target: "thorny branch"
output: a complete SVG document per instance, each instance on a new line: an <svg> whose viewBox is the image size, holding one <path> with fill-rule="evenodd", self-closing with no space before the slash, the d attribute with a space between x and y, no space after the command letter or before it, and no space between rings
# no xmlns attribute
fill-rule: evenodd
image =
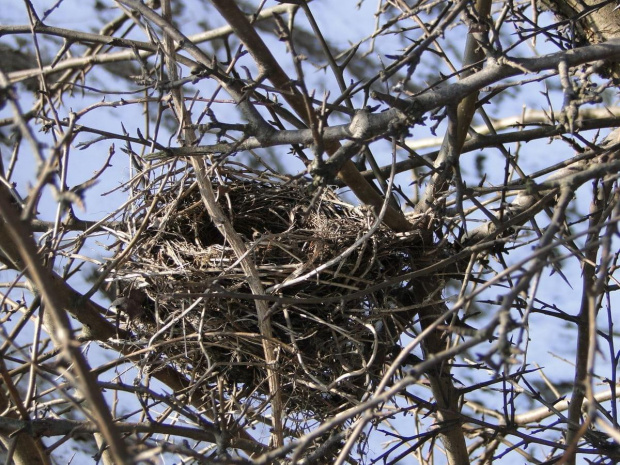
<svg viewBox="0 0 620 465"><path fill-rule="evenodd" d="M395 463L410 457L422 463L487 463L503 459L575 463L583 458L599 463L618 459L615 300L618 264L617 129L600 142L599 130L619 126L614 90L620 38L606 32L614 29L613 1L574 11L568 2L554 2L542 28L536 3L379 1L375 11L362 1L344 15L341 5L299 0L279 3L213 0L208 3L119 1L97 4L106 25L69 27L57 18L63 2L44 12L24 0L24 19L0 25L0 261L2 265L0 435L8 464L57 462L80 433L101 463L141 463L159 454L165 460L223 463ZM539 350L541 326L568 340L553 363ZM346 23L357 14L374 15L374 29L356 36ZM574 361L569 379L552 371L559 358ZM510 106L517 94L532 109ZM538 36L548 45L531 53ZM361 205L347 203L349 189Z"/></svg>

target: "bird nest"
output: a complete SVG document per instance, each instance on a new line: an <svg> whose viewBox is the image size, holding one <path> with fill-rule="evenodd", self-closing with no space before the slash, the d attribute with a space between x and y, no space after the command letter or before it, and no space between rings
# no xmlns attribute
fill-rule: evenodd
<svg viewBox="0 0 620 465"><path fill-rule="evenodd" d="M280 374L282 392L288 413L311 412L321 416L356 402L380 378L384 364L404 328L395 319L393 291L404 286L397 277L419 266L421 258L414 238L380 227L369 233L376 220L370 211L344 203L330 188L319 194L310 192L307 183L292 182L247 171L221 172L212 182L219 205L247 246L247 256L254 264L265 292L262 296L253 295L238 256L210 219L191 171L158 193L145 195L143 213L155 202L152 212L134 215L134 224L146 223L127 260L116 270L113 280L119 284L120 292L134 303L113 318L132 334L128 342L143 350L142 368L153 371L163 364L171 365L193 380L194 388L206 394L215 386L229 398L267 400L269 395L265 355L255 299L267 300L277 362L273 368Z"/></svg>

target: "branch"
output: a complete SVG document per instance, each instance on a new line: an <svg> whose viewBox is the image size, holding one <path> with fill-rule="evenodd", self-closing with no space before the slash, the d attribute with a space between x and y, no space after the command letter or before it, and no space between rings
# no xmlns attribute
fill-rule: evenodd
<svg viewBox="0 0 620 465"><path fill-rule="evenodd" d="M547 195L547 205L555 201L549 194L553 191L564 188L569 188L574 192L578 187L593 179L602 178L611 173L617 173L620 168L619 151L618 145L614 144L611 148L605 151L594 160L582 160L557 171L550 176L544 183L537 185L530 180L526 180L526 187L503 212L503 214L498 213L495 220L486 222L475 229L466 233L462 240L463 245L470 245L485 240L491 235L496 233L499 228L503 229L506 221L512 221L517 216L530 208L542 198ZM619 130L615 130L607 140L616 140ZM523 217L524 222L528 219ZM616 174L611 177L615 179ZM610 157L612 161L607 161Z"/></svg>
<svg viewBox="0 0 620 465"><path fill-rule="evenodd" d="M560 130L565 133L564 127L552 121L547 111L527 109L523 114L492 120L494 131L500 131L512 127L521 128L541 122L544 126L530 131L542 131ZM620 107L615 106L610 108L579 108L579 121L576 126L576 130L593 129L582 125L587 121L591 124L596 124L596 128L605 127L596 123L611 120L613 116L620 117ZM467 146L476 140L483 141L489 136L488 141L493 140L496 135L492 134L488 125L484 124L470 128L474 135L467 137L463 151L467 151ZM420 139L412 138L406 140L407 147L413 150L419 150L439 146L444 138L438 137ZM509 134L521 134L525 135L528 131L522 129ZM610 123L609 127L616 127L620 125L620 121ZM555 131L548 136L559 135ZM521 141L521 139L509 140L509 142ZM490 142L487 146L494 144ZM527 138L523 141L531 140Z"/></svg>
<svg viewBox="0 0 620 465"><path fill-rule="evenodd" d="M248 254L246 246L228 218L223 212L215 197L211 182L207 174L203 160L191 159L192 164L203 203L215 226L230 244L239 260L249 286L252 292L260 295L264 294L264 289L253 260ZM267 365L269 392L271 399L271 404L273 424L273 443L277 448L284 443L283 428L283 423L284 418L282 392L279 375L277 371L277 346L273 343L274 339L269 314L269 307L265 301L255 300L265 359ZM164 42L168 72L171 79L177 79L177 64L172 51L173 39L182 37L181 33L170 24L170 4L168 0L163 3L162 7L165 18L157 17L158 24L165 29ZM181 88L174 88L173 93L173 99L181 127L185 128L185 138L191 146L196 138L192 131L188 112L185 106ZM246 113L255 116L251 121L260 123L261 127L267 125L249 102L243 102ZM229 86L235 97L239 97L239 89Z"/></svg>
<svg viewBox="0 0 620 465"><path fill-rule="evenodd" d="M282 94L282 96L298 115L313 132L315 145L321 145L318 132L318 120L313 108L306 100L281 67L261 38L233 0L211 0L218 10L230 25L253 57L260 71L259 79L268 78ZM373 207L375 214L379 213L383 204L383 199L377 192L359 172L351 160L346 160L342 165L338 174L339 178L345 183L362 202ZM389 227L396 231L405 231L410 230L411 226L402 213L389 206L383 220ZM325 151L330 155L336 154L341 145L336 143L325 144Z"/></svg>
<svg viewBox="0 0 620 465"><path fill-rule="evenodd" d="M484 69L455 83L424 91L410 99L402 99L376 91L372 93L373 97L394 107L380 115L394 123L407 123L407 117L416 119L422 116L425 112L448 105L484 88L505 79L523 74L530 74L548 70L556 70L561 62L565 61L569 67L576 67L594 61L615 61L620 60L620 39L613 39L604 43L568 50L534 58L516 58L506 57L495 60L487 60L488 64ZM370 118L372 124L373 114Z"/></svg>
<svg viewBox="0 0 620 465"><path fill-rule="evenodd" d="M534 140L549 138L567 133L566 128L562 125L546 126L534 129L513 131L507 133L492 135L475 135L466 141L461 152L464 153L475 151L484 148L497 146L503 144L518 142L528 142ZM606 118L579 121L575 125L575 129L584 131L588 130L608 128L617 128L620 124L620 118L616 117ZM424 155L423 157L415 157L396 163L395 170L399 173L412 169L430 165L430 161L435 160L438 155L439 151L435 151ZM391 165L385 165L379 169L383 176L391 171ZM362 171L362 175L368 178L372 178L374 174L373 170ZM557 166L553 166L541 171L548 173L556 170ZM431 142L429 139L421 139L422 143ZM523 183L523 179L515 182ZM431 139L434 141L438 139Z"/></svg>
<svg viewBox="0 0 620 465"><path fill-rule="evenodd" d="M105 35L84 33L66 29L39 25L35 32L42 34L48 34L79 42L83 40L88 43L110 44L119 47L127 47L132 49L126 51L74 58L69 58L54 65L45 66L41 69L24 70L8 74L12 83L18 82L35 76L46 75L69 69L77 69L97 64L136 60L136 50L140 58L146 58L158 52L157 46L149 42L136 41ZM195 44L206 42L230 35L232 28L227 25L222 27L189 36L188 39ZM255 20L259 21L264 20L291 10L291 5L279 5L261 11ZM15 26L0 26L0 36L12 34L31 34L31 25L17 25ZM179 55L176 60L190 66L197 64Z"/></svg>
<svg viewBox="0 0 620 465"><path fill-rule="evenodd" d="M3 416L0 420L0 432L4 435L11 436L17 433L24 433L34 438L73 435L81 433L95 433L99 431L96 423L89 421L81 421L55 418L35 419L28 421L10 418ZM136 434L140 433L170 435L182 437L216 444L219 440L219 429L214 425L201 424L199 429L177 425L154 423L129 423L115 422L116 430L122 433ZM245 440L239 440L235 445L247 451L260 452L264 450L257 447L255 443Z"/></svg>
<svg viewBox="0 0 620 465"><path fill-rule="evenodd" d="M566 411L572 403L572 399L564 399L554 404L550 407L541 407L522 414L514 415L513 423L517 425L526 425L532 423L538 423L547 418L559 412ZM594 394L594 400L598 403L608 401L620 395L620 386L616 386L615 390L608 390ZM581 408L589 405L588 399L584 399Z"/></svg>
<svg viewBox="0 0 620 465"><path fill-rule="evenodd" d="M51 272L43 267L30 231L26 224L22 222L16 209L11 203L11 198L3 184L0 189L0 216L2 220L2 229L11 241L13 248L14 260L22 265L29 279L41 295L46 306L44 316L51 327L48 331L56 346L61 350L61 354L68 366L72 367L73 375L78 384L81 394L87 401L94 414L95 420L100 431L106 439L112 455L118 464L130 463L130 456L119 433L114 427L113 419L102 393L99 389L79 345L73 338L69 320L64 308L62 296Z"/></svg>

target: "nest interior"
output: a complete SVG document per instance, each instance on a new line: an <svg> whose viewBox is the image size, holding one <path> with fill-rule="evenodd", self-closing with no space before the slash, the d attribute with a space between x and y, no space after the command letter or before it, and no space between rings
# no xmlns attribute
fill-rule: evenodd
<svg viewBox="0 0 620 465"><path fill-rule="evenodd" d="M376 219L369 211L346 204L329 188L318 194L310 192L307 183L292 182L247 171L222 171L213 183L219 204L245 243L269 297L270 319L277 350L277 366L288 412L312 412L321 415L356 402L380 376L386 355L397 342L411 315L392 311L399 305L393 298L394 290L402 287L399 276L420 266L421 254L414 237L394 233L382 226L362 240ZM191 170L158 194L157 206L152 215L133 218L149 223L129 258L116 272L114 278L124 295L140 290L141 310L120 318L133 335L130 343L153 348L142 362L145 369L154 370L161 364L172 364L206 391L214 386L227 391L227 395L265 400L268 396L267 371L255 302L237 256L213 223L205 208ZM319 273L291 284L291 280L312 271L336 257L341 259ZM393 285L372 292L370 287L391 280ZM147 206L154 198L150 194L144 201ZM287 284L275 292L274 287L283 283Z"/></svg>

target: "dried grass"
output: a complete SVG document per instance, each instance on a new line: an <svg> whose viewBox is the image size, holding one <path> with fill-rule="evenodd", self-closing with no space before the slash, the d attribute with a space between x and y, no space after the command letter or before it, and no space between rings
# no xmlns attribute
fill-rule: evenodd
<svg viewBox="0 0 620 465"><path fill-rule="evenodd" d="M147 219L149 224L130 256L113 276L125 294L138 287L147 295L140 315L121 315L122 322L135 336L128 342L139 348L152 348L141 362L146 373L170 363L195 381L195 394L204 395L216 388L222 404L226 398L228 410L243 409L242 405L254 405L258 413L268 402L265 362L255 303L238 260L207 214L191 172L181 181L160 193L156 212ZM288 415L311 412L318 418L359 401L381 374L386 355L399 340L390 309L397 307L388 290L365 292L372 285L393 279L412 269L420 259L413 238L395 234L381 227L342 261L312 277L283 288L273 294L269 301L271 322L278 347L278 368ZM222 171L214 184L221 206L245 241L266 290L306 273L338 256L367 233L375 218L368 212L342 202L332 190L325 190L311 206L313 196L307 185L245 171ZM393 289L400 287L396 278Z"/></svg>

